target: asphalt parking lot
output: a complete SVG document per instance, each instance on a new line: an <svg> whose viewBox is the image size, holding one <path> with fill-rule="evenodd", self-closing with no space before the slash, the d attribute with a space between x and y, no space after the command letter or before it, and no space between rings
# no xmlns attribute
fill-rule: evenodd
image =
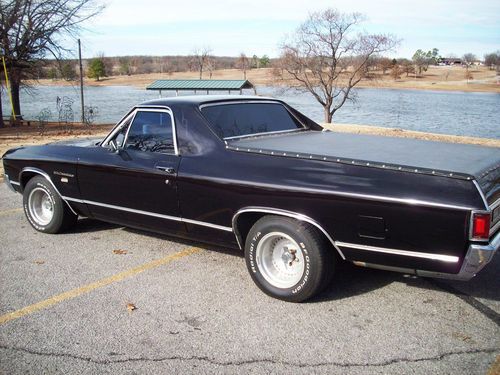
<svg viewBox="0 0 500 375"><path fill-rule="evenodd" d="M224 249L182 241L81 218L76 229L69 233L58 235L39 234L29 226L21 209L21 196L12 194L2 183L0 196L0 373L5 374L79 374L240 373L445 374L490 374L500 352L500 307L499 256L479 275L469 283L431 280L344 265L327 291L309 303L294 304L278 301L264 295L250 280L242 254Z"/></svg>

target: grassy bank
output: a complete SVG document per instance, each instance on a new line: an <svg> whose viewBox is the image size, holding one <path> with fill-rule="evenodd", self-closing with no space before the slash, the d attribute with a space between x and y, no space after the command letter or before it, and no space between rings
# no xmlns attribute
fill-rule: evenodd
<svg viewBox="0 0 500 375"><path fill-rule="evenodd" d="M332 131L346 133L368 134L407 138L412 138L432 141L436 141L454 143L471 144L492 147L500 147L500 140L496 139L492 139L475 137L450 135L415 131L405 130L397 128L388 128L365 125L345 124L321 124L326 128Z"/></svg>
<svg viewBox="0 0 500 375"><path fill-rule="evenodd" d="M377 71L372 73L373 78L361 81L358 87L375 88L410 89L479 92L493 92L500 93L500 85L495 71L484 67L474 67L471 71L473 79L468 82L465 78L465 69L459 66L444 67L432 66L422 76L415 78L412 74L407 77L403 73L400 79L395 80L387 74ZM140 88L144 88L156 79L199 79L199 72L176 72L171 74L159 73L113 76L103 78L99 81L85 79L85 85L92 86L134 86ZM283 84L293 85L293 81L276 82L273 76L271 67L247 70L247 79L258 86L267 86ZM212 79L243 79L243 71L235 69L224 69L213 71ZM38 81L38 84L47 85L76 85L78 82L69 82L62 80L51 80L46 79ZM202 78L208 79L208 75Z"/></svg>

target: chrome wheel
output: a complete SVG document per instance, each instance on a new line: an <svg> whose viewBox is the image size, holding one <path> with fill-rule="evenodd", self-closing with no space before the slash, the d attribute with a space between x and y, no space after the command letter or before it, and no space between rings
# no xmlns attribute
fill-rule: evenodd
<svg viewBox="0 0 500 375"><path fill-rule="evenodd" d="M28 199L28 208L32 218L38 225L45 226L51 222L54 215L54 203L52 198L46 190L39 187L35 187L30 193Z"/></svg>
<svg viewBox="0 0 500 375"><path fill-rule="evenodd" d="M304 255L296 241L286 234L281 232L272 232L263 236L257 244L256 253L256 261L258 268L265 280L275 287L280 288L290 288L297 284L301 279L303 275L305 267Z"/></svg>

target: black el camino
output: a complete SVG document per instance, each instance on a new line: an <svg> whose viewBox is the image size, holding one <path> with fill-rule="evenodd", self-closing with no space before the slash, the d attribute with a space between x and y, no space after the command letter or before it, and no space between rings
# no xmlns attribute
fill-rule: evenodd
<svg viewBox="0 0 500 375"><path fill-rule="evenodd" d="M366 135L340 134L328 131L285 103L275 99L239 96L196 96L153 100L134 107L103 140L79 140L9 150L3 157L6 185L23 195L24 211L29 222L37 231L56 234L72 227L80 216L244 250L248 269L253 280L265 293L280 299L297 302L308 299L327 285L341 260L359 265L425 276L469 280L489 262L500 245L500 150L495 148Z"/></svg>

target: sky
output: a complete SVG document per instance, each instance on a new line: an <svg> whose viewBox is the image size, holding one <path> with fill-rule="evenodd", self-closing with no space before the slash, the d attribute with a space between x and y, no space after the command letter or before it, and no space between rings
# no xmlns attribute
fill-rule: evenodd
<svg viewBox="0 0 500 375"><path fill-rule="evenodd" d="M248 56L254 55L275 57L279 56L279 43L305 20L310 12L334 7L343 12L361 12L368 18L360 28L369 33L393 33L401 42L399 47L389 55L393 57L411 57L417 49L429 50L437 47L442 56L454 55L459 56L469 52L481 57L486 53L500 50L500 0L423 0L415 1L393 0L232 0L105 0L106 8L100 15L85 24L85 29L81 34L83 57L93 57L102 52L106 56L131 55L189 55L195 48L209 47L216 56L237 56L243 52Z"/></svg>

